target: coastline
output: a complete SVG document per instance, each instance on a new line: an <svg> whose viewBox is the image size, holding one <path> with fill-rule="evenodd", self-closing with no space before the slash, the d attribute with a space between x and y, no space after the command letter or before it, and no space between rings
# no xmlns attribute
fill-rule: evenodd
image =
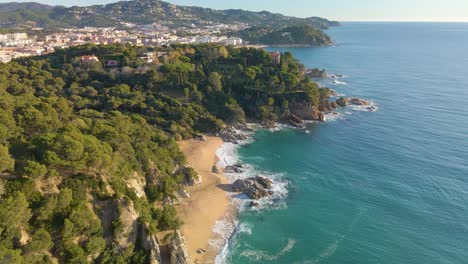
<svg viewBox="0 0 468 264"><path fill-rule="evenodd" d="M222 139L218 137L206 137L206 141L188 140L179 142L180 147L187 159L188 164L197 171L202 180L200 184L186 188L190 195L190 199L184 199L181 204L176 206L177 212L184 223L181 230L186 242L187 249L192 263L214 263L217 255L220 249L214 247L209 243L223 238L218 234L212 231L218 220L229 219L233 217L234 210L229 196L226 190L222 189L223 185L228 183L227 179L221 174L215 174L211 172L212 166L216 164L218 160L216 152L224 143ZM201 252L200 249L201 249L207 252Z"/></svg>
<svg viewBox="0 0 468 264"><path fill-rule="evenodd" d="M261 49L274 47L277 48L303 48L322 47L327 47L335 45L335 43L331 43L331 44L325 45L321 45L301 44L251 44L245 45L242 47L250 48Z"/></svg>

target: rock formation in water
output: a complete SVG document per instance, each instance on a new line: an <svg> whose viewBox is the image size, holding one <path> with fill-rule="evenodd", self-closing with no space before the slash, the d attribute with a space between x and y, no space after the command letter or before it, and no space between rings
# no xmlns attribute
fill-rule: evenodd
<svg viewBox="0 0 468 264"><path fill-rule="evenodd" d="M308 69L306 70L304 75L310 78L327 78L327 73L325 69L322 69L322 70L315 68L311 69Z"/></svg>
<svg viewBox="0 0 468 264"><path fill-rule="evenodd" d="M273 182L269 179L261 176L258 176L245 179L239 179L235 181L232 185L233 191L237 192L241 192L248 196L251 199L259 199L268 196L272 194L272 186Z"/></svg>

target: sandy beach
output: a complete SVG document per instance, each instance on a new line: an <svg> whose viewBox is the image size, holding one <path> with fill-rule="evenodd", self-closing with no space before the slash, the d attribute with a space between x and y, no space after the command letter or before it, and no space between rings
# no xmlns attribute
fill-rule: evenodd
<svg viewBox="0 0 468 264"><path fill-rule="evenodd" d="M228 183L226 179L222 175L211 173L212 166L219 160L216 156L216 150L224 143L219 137L207 137L205 141L190 140L179 142L181 149L187 157L188 164L196 170L202 178L202 183L198 185L188 188L191 198L183 201L181 205L177 206L177 211L180 217L184 222L181 230L185 238L190 257L194 263L213 263L218 252L209 245L209 240L214 239L220 239L212 232L212 228L218 220L231 216L232 212L231 203L227 194L219 185ZM205 249L206 253L196 253L200 249Z"/></svg>

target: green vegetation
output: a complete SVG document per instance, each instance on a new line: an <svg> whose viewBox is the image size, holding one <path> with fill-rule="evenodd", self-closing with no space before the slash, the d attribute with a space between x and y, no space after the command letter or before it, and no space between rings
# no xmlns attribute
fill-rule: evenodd
<svg viewBox="0 0 468 264"><path fill-rule="evenodd" d="M291 17L264 11L260 12L253 12L241 10L215 10L207 8L178 6L160 0L140 0L138 1L122 1L106 5L97 5L85 7L73 7L51 6L34 3L12 3L0 4L0 25L4 27L33 27L37 26L46 28L81 27L89 26L96 27L105 27L109 26L120 27L122 21L140 24L160 23L173 28L184 26L199 25L208 25L213 22L218 23L246 23L253 26L264 25L275 27L282 27L294 25L310 25L322 29L338 25L338 22L329 21L325 19L316 17L304 18Z"/></svg>
<svg viewBox="0 0 468 264"><path fill-rule="evenodd" d="M242 31L233 33L232 35L240 37L251 44L278 45L301 45L320 46L333 44L330 37L320 30L312 26L304 25L298 25L294 26L289 26L279 29L275 27L265 26L260 26L252 27Z"/></svg>
<svg viewBox="0 0 468 264"><path fill-rule="evenodd" d="M106 208L113 208L112 213L132 204L138 214L138 220L150 233L176 229L182 224L172 207L161 202L174 197L181 187L198 177L193 169L186 167L185 159L175 140L187 139L202 133L215 133L228 124L243 123L246 119L269 123L288 113L290 104L299 101L317 105L320 93L317 85L302 75L303 67L289 52L282 55L281 63L275 65L267 51L242 48L222 47L210 45L196 46L183 45L159 48L168 54L158 62L147 64L138 58L141 53L157 50L120 45L112 46L87 45L58 51L46 56L20 59L0 66L0 263L50 263L54 258L62 263L143 263L147 255L138 244L119 250L112 238L124 230L125 223L117 217L105 220ZM145 196L138 196L128 181L140 176L144 182ZM101 62L81 63L79 56L95 54ZM119 67L105 68L105 62L110 59L119 61Z"/></svg>

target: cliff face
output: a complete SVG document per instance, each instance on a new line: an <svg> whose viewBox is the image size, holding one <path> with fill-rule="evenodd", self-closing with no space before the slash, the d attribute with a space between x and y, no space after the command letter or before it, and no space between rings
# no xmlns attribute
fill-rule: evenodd
<svg viewBox="0 0 468 264"><path fill-rule="evenodd" d="M170 264L192 264L189 257L187 247L186 249L185 241L180 231L176 231L173 238L171 240L169 245L170 255Z"/></svg>
<svg viewBox="0 0 468 264"><path fill-rule="evenodd" d="M300 103L294 103L289 106L291 113L295 115L304 120L313 120L324 121L324 115L320 112L318 108L311 103L307 102L304 102Z"/></svg>
<svg viewBox="0 0 468 264"><path fill-rule="evenodd" d="M110 201L105 207L101 208L102 213L101 216L103 223L110 223L115 226L113 237L111 238L111 242L122 252L129 247L133 245L141 245L141 247L147 251L150 264L160 264L161 260L159 243L156 237L147 233L147 227L139 222L138 219L140 216L136 210L131 200L123 199L117 199L119 200Z"/></svg>

